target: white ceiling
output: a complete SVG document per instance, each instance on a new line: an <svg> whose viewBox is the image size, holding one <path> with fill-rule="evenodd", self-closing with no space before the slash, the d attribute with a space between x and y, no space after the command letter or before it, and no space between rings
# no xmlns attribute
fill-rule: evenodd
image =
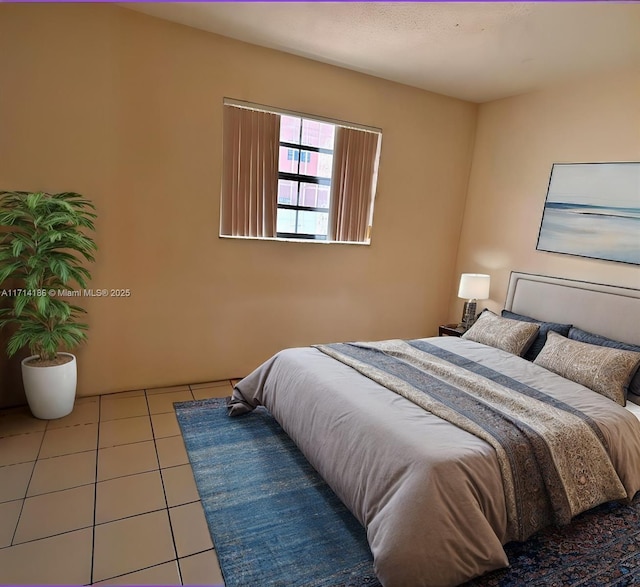
<svg viewBox="0 0 640 587"><path fill-rule="evenodd" d="M619 68L640 67L640 4L618 3L562 3L550 2L528 3L489 2L485 3L311 2L200 2L196 3L137 3L120 5L142 12L204 30L443 94L475 102L484 102L538 89L556 82Z"/></svg>

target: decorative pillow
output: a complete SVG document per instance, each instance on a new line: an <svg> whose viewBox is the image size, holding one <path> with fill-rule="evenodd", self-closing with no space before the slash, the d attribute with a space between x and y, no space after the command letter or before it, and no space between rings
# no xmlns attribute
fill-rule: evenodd
<svg viewBox="0 0 640 587"><path fill-rule="evenodd" d="M502 310L501 317L532 323L539 324L539 330L537 335L530 347L523 356L529 361L533 361L541 351L547 339L547 332L554 331L566 338L572 325L566 324L546 322L540 321L530 317L511 312L506 310Z"/></svg>
<svg viewBox="0 0 640 587"><path fill-rule="evenodd" d="M640 346L625 343L611 339L573 327L569 331L568 338L590 344L629 351L640 352ZM640 403L640 368L629 384L627 399L636 403Z"/></svg>
<svg viewBox="0 0 640 587"><path fill-rule="evenodd" d="M624 406L627 387L632 377L640 364L640 353L593 345L565 338L551 331L548 335L546 344L534 363L575 382L579 383L598 393Z"/></svg>
<svg viewBox="0 0 640 587"><path fill-rule="evenodd" d="M516 355L522 356L529 347L538 333L540 325L501 317L486 309L463 335L464 338L501 349Z"/></svg>

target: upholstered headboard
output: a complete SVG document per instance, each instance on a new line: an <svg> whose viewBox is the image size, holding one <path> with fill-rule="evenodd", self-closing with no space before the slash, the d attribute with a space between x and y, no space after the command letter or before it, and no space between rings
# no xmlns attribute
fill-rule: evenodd
<svg viewBox="0 0 640 587"><path fill-rule="evenodd" d="M539 320L572 324L581 329L624 342L640 345L640 290L540 275L512 272L510 278L505 306L507 310L529 316Z"/></svg>

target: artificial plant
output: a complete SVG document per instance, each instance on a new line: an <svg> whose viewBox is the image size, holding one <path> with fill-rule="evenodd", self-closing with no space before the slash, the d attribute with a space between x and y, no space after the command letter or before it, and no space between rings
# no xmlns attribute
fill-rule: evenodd
<svg viewBox="0 0 640 587"><path fill-rule="evenodd" d="M87 232L94 231L95 208L91 202L77 193L67 192L52 194L42 192L0 191L0 284L2 296L11 297L9 305L0 309L0 329L12 323L16 328L6 345L9 358L25 346L43 362L55 362L58 351L64 348L70 350L85 340L87 325L77 320L86 311L64 299L65 292L74 287L86 288L90 273L84 264L95 261L93 254L98 248Z"/></svg>

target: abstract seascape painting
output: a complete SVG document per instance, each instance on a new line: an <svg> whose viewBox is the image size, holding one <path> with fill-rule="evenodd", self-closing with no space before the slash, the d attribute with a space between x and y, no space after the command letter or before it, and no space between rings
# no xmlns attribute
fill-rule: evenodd
<svg viewBox="0 0 640 587"><path fill-rule="evenodd" d="M553 164L536 250L553 252L640 265L640 162L590 163Z"/></svg>

